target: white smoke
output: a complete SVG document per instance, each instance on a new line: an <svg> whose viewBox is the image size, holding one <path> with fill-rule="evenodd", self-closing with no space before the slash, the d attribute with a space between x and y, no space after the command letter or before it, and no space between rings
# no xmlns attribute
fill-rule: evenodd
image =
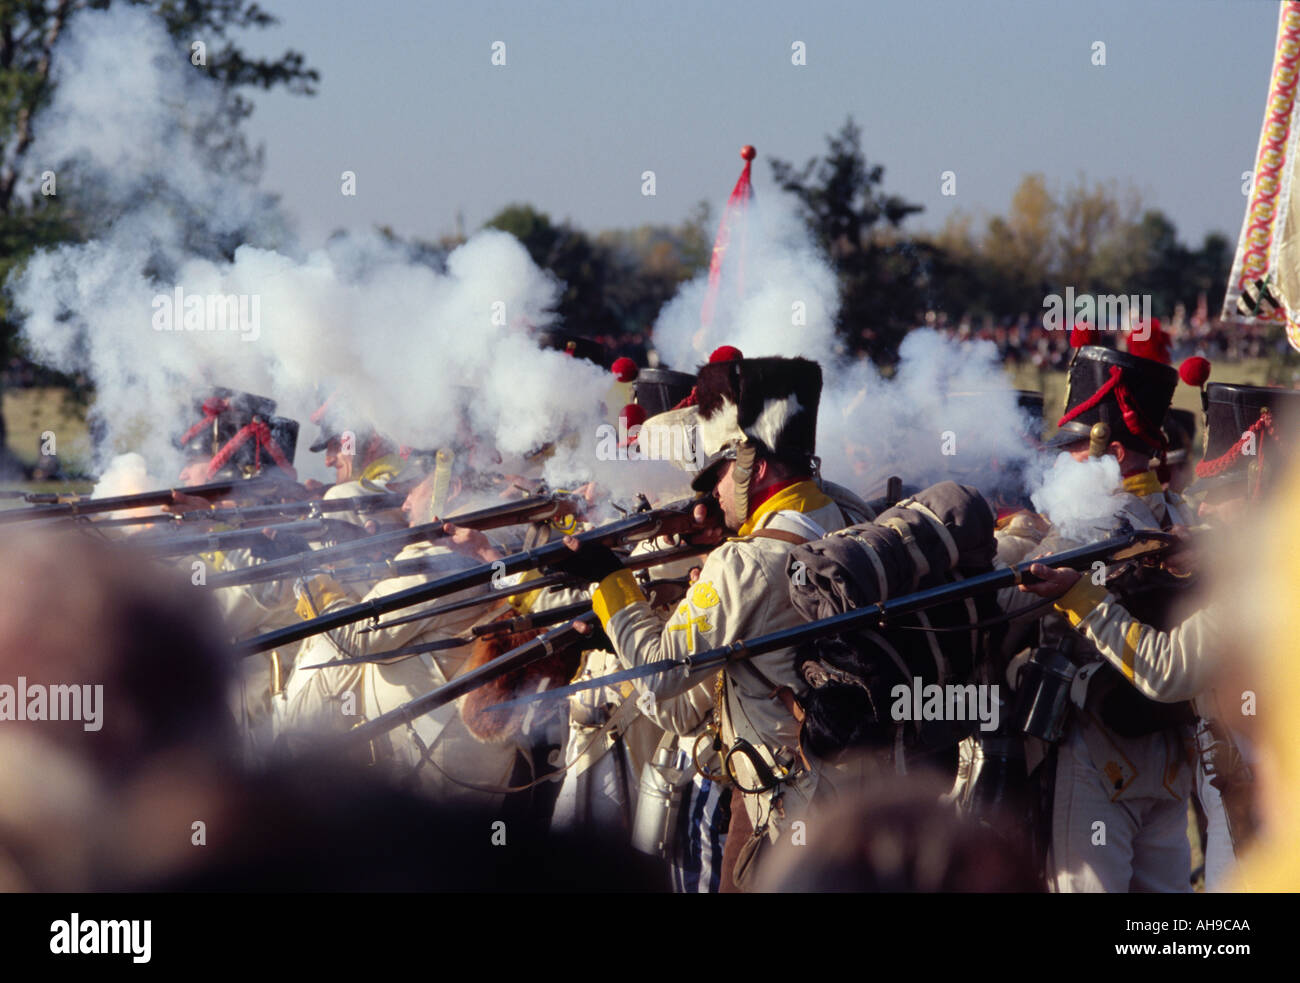
<svg viewBox="0 0 1300 983"><path fill-rule="evenodd" d="M1060 453L1051 467L1046 470L1032 495L1033 506L1053 523L1055 533L1069 540L1081 542L1093 542L1110 535L1114 525L1113 517L1123 505L1122 481L1118 459L1110 455L1078 461L1066 453Z"/></svg>
<svg viewBox="0 0 1300 983"><path fill-rule="evenodd" d="M837 275L811 239L789 196L759 194L733 232L711 325L702 328L700 312L708 289L707 275L690 282L663 310L654 331L654 344L665 362L683 371L694 371L718 345L733 344L747 357L802 356L821 363L824 381L818 424L818 451L825 476L863 495L882 494L887 477L898 475L906 485L921 487L949 478L971 484L988 493L1014 495L1021 491L1020 473L1036 455L1025 435L1038 433L1042 420L1026 418L991 343L958 343L929 330L914 330L903 339L895 372L888 378L867 359L848 360L834 327L839 304Z"/></svg>
<svg viewBox="0 0 1300 983"><path fill-rule="evenodd" d="M111 217L90 241L36 253L9 285L32 355L47 366L88 375L95 387L94 411L108 435L97 462L102 469L115 452L138 450L165 485L182 463L172 440L200 418L193 405L213 385L275 398L278 414L300 421L298 470L325 476L321 459L306 451L315 434L309 420L324 387L341 386L356 413L401 444L437 447L470 433L507 455L523 453L573 432L590 434L603 419L609 376L594 365L537 347L531 332L549 324L561 287L506 233L484 230L451 253L442 272L412 260L403 247L374 233L339 235L319 249L298 246L268 196L224 169L203 126L220 115L222 92L144 9L119 7L76 14L54 54L54 99L37 120L33 158L60 167L60 193ZM255 317L221 326L202 305L217 297L238 298ZM584 454L565 459L580 471Z"/></svg>
<svg viewBox="0 0 1300 983"><path fill-rule="evenodd" d="M142 455L132 452L114 457L93 488L92 497L97 498L123 496L152 490L160 487L155 478L149 473L147 463Z"/></svg>
<svg viewBox="0 0 1300 983"><path fill-rule="evenodd" d="M822 362L824 369L839 349L833 325L839 305L838 283L834 272L808 236L801 218L795 213L792 196L780 195L753 200L733 231L721 277L713 320L706 328L701 326L701 309L708 291L708 275L703 275L685 285L661 311L654 329L654 344L665 363L682 371L694 371L718 345L730 344L740 349L746 357L801 356Z"/></svg>

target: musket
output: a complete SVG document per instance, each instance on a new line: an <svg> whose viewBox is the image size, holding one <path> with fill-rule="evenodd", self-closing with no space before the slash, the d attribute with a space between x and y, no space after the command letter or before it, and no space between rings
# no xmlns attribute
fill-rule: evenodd
<svg viewBox="0 0 1300 983"><path fill-rule="evenodd" d="M469 598L361 628L358 633L381 631L394 626L425 619L491 602L502 596L512 596L557 586L585 589L588 585L571 575L560 572L546 575L506 588L499 588L496 594ZM624 561L624 569L635 571L700 555L709 551L709 547L690 544L634 555ZM429 571L437 562L437 558L411 558L413 559L367 566L377 568L382 576L406 576Z"/></svg>
<svg viewBox="0 0 1300 983"><path fill-rule="evenodd" d="M474 626L466 636L457 636L408 645L378 653L336 659L326 662L300 667L305 670L330 668L347 665L386 661L437 651L442 651L465 646L488 636L512 634L537 628L548 627L573 619L591 610L590 600L584 601L518 617Z"/></svg>
<svg viewBox="0 0 1300 983"><path fill-rule="evenodd" d="M569 551L562 539L535 548L516 553L389 594L367 600L292 626L276 630L235 643L236 654L247 655L267 651L368 619L377 619L389 612L443 597L471 588L494 582L516 573L554 564ZM579 542L609 546L630 545L652 537L701 530L692 515L693 507L705 501L698 499L685 503L635 514L578 535ZM510 594L521 593L532 588L523 585L510 589Z"/></svg>
<svg viewBox="0 0 1300 983"><path fill-rule="evenodd" d="M350 746L354 742L369 741L395 728L433 711L479 686L546 657L583 636L577 625L581 624L589 626L597 623L595 612L587 612L568 624L562 625L435 689L347 732L338 738L338 747Z"/></svg>
<svg viewBox="0 0 1300 983"><path fill-rule="evenodd" d="M370 539L363 528L343 520L329 519L311 519L254 528L229 530L189 536L162 535L127 540L122 543L128 549L156 558L270 545L276 535L283 534L299 537L311 541L323 539Z"/></svg>
<svg viewBox="0 0 1300 983"><path fill-rule="evenodd" d="M246 506L218 507L214 505L207 509L196 509L159 515L128 516L112 519L86 520L101 528L151 523L190 524L210 521L224 524L247 525L281 517L290 518L297 516L316 518L330 513L348 511L360 514L397 508L401 506L407 496L393 492L328 500L322 499Z"/></svg>
<svg viewBox="0 0 1300 983"><path fill-rule="evenodd" d="M264 494L269 491L284 486L285 482L260 478L233 479L188 487L158 490L128 495L99 498L84 496L61 496L56 493L29 493L23 496L34 507L0 512L0 524L64 516L78 516L171 504L176 494L207 498L219 498L232 494Z"/></svg>
<svg viewBox="0 0 1300 983"><path fill-rule="evenodd" d="M1179 537L1163 532L1142 530L1118 536L1097 543L1025 561L1019 564L847 611L825 618L743 640L678 659L666 659L536 694L532 694L496 704L490 710L537 701L563 698L589 689L607 686L662 673L679 672L682 678L718 668L729 662L748 659L827 637L887 624L887 620L1024 583L1036 583L1042 579L1028 571L1034 563L1056 568L1088 569L1098 560L1116 562L1155 555L1180 546Z"/></svg>
<svg viewBox="0 0 1300 983"><path fill-rule="evenodd" d="M494 529L526 522L545 520L573 514L581 509L581 500L575 496L557 494L535 497L466 513L435 522L425 523L371 536L363 540L297 554L261 564L219 574L209 578L208 586L219 589L303 575L331 567L341 561L376 551L398 551L407 545L443 536L448 524L479 530Z"/></svg>

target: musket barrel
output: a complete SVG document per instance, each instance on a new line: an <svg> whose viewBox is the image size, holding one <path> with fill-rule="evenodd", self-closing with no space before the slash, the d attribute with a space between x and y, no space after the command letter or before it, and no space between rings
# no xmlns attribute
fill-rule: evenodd
<svg viewBox="0 0 1300 983"><path fill-rule="evenodd" d="M183 488L157 490L129 495L100 498L77 496L70 500L59 499L56 504L42 504L30 508L0 512L0 523L12 523L59 516L76 516L171 504L176 493L198 497L218 497L236 492L266 491L282 483L263 479L233 479L225 481Z"/></svg>
<svg viewBox="0 0 1300 983"><path fill-rule="evenodd" d="M432 600L488 583L499 578L550 564L569 550L561 539L533 549L520 552L399 591L350 606L295 625L265 633L235 644L236 652L245 656L266 651L371 618L377 619L388 612ZM656 510L633 515L579 535L579 541L612 544L648 538L663 531L674 522L690 521L690 515L669 510Z"/></svg>
<svg viewBox="0 0 1300 983"><path fill-rule="evenodd" d="M216 589L234 587L308 573L341 560L394 546L401 547L443 535L446 525L451 524L479 530L492 529L524 522L553 518L562 514L570 514L578 508L577 500L569 496L539 496L518 502L496 506L369 537L365 539L283 558L255 566L218 574L209 579L209 586Z"/></svg>
<svg viewBox="0 0 1300 983"><path fill-rule="evenodd" d="M1097 560L1118 561L1165 552L1178 545L1178 538L1170 533L1142 530L1055 554L1032 558L1017 565L855 609L730 644L678 659L669 659L503 702L498 707L559 698L596 687L612 685L662 672L679 671L687 675L714 669L726 662L763 655L828 636L855 631L895 617L1022 583L1033 583L1041 579L1029 572L1033 564L1086 570Z"/></svg>
<svg viewBox="0 0 1300 983"><path fill-rule="evenodd" d="M347 732L342 739L346 744L371 740L401 725L433 711L485 683L552 654L558 646L581 634L573 625L580 623L590 626L598 621L594 611L576 617L573 623L560 626L433 690Z"/></svg>
<svg viewBox="0 0 1300 983"><path fill-rule="evenodd" d="M422 620L487 603L500 597L527 593L555 586L583 587L570 574L552 573L502 590L496 595L464 599L427 610L388 620L373 627L360 629L361 633L385 629L413 621ZM708 551L708 547L687 544L629 557L624 563L624 569L635 571L699 555ZM396 561L387 565L389 576L403 576L425 572L425 568L405 565L426 564L426 560L415 558L410 560ZM386 566L375 564L376 568Z"/></svg>
<svg viewBox="0 0 1300 983"><path fill-rule="evenodd" d="M285 534L309 539L340 536L366 538L365 530L343 520L329 519L308 519L272 525L221 531L204 534L183 536L168 535L151 537L145 542L127 541L126 548L155 557L173 556L250 547L269 544L271 539L263 534L268 530L275 534Z"/></svg>

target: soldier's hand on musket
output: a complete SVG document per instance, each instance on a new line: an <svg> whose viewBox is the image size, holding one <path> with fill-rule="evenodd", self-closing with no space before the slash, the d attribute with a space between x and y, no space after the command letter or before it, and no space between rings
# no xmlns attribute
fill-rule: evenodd
<svg viewBox="0 0 1300 983"><path fill-rule="evenodd" d="M496 549L488 538L482 531L456 526L448 521L443 527L444 535L438 540L457 552L485 563L490 563L502 557L501 552Z"/></svg>
<svg viewBox="0 0 1300 983"><path fill-rule="evenodd" d="M1191 576L1195 571L1198 561L1191 533L1187 527L1175 524L1169 531L1178 538L1179 542L1165 561L1165 568L1176 577L1184 578Z"/></svg>
<svg viewBox="0 0 1300 983"><path fill-rule="evenodd" d="M710 546L719 544L725 539L727 531L720 520L720 514L704 502L697 502L692 509L692 520L697 528L686 533L681 537L684 541L693 545L703 545Z"/></svg>
<svg viewBox="0 0 1300 983"><path fill-rule="evenodd" d="M1029 573L1040 578L1040 582L1019 584L1019 590L1037 595L1046 599L1056 599L1068 592L1077 582L1081 576L1080 572L1072 569L1057 569L1035 562L1029 569Z"/></svg>
<svg viewBox="0 0 1300 983"><path fill-rule="evenodd" d="M623 568L622 562L614 551L608 547L597 543L581 541L572 535L567 535L562 540L571 554L555 560L551 565L555 569L591 583L599 583L611 574Z"/></svg>
<svg viewBox="0 0 1300 983"><path fill-rule="evenodd" d="M235 503L214 502L202 497L190 495L177 490L172 490L172 503L162 505L161 509L165 512L172 514L184 513L194 511L206 511L221 507L227 507Z"/></svg>

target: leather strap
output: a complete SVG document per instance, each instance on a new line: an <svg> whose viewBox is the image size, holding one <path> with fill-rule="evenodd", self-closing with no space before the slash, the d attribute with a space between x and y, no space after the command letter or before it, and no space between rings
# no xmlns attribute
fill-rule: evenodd
<svg viewBox="0 0 1300 983"><path fill-rule="evenodd" d="M792 532L784 530L764 528L751 533L751 538L756 537L766 538L780 541L795 545L805 545L808 541L806 538Z"/></svg>

